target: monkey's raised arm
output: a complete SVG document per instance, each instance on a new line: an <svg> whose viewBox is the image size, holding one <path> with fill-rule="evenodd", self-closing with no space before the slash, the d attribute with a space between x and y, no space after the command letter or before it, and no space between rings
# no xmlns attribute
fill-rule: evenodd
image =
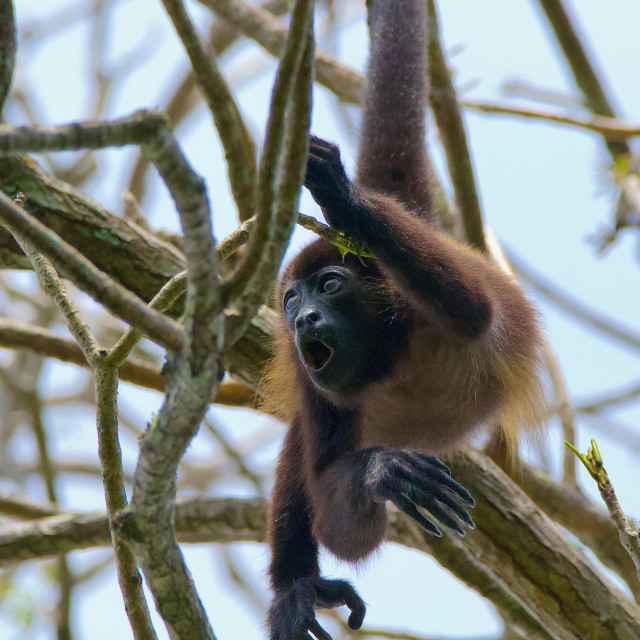
<svg viewBox="0 0 640 640"><path fill-rule="evenodd" d="M346 175L337 146L313 136L311 142L305 184L321 208L329 224L354 239L363 242L382 263L408 301L436 322L444 323L446 328L471 338L478 337L488 328L492 318L492 297L488 290L491 268L485 260L413 214L394 198L350 182Z"/></svg>

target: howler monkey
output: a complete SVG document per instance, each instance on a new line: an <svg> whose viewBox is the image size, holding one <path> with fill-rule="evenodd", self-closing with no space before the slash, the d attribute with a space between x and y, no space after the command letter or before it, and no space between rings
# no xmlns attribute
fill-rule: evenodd
<svg viewBox="0 0 640 640"><path fill-rule="evenodd" d="M282 320L268 382L281 413L290 423L278 465L270 517L271 581L275 596L269 615L271 640L330 639L315 619L314 609L346 605L350 608L349 627L358 630L364 619L365 605L349 582L320 578L318 560L319 543L340 558L355 563L370 554L382 541L386 525L385 504L389 500L431 534L441 535L432 519L464 536L462 525L474 526L466 510L475 503L467 491L452 479L446 466L435 456L454 451L480 427L500 425L509 436L518 424L537 422L542 404L538 352L542 340L536 316L517 284L478 253L445 236L435 225L429 192L425 118L428 95L426 59L427 41L426 0L369 0L370 58L363 101L362 130L356 181L347 178L336 146L314 137L311 141L305 183L330 225L368 247L376 259L342 258L338 249L320 238L301 251L280 276L276 297Z"/></svg>

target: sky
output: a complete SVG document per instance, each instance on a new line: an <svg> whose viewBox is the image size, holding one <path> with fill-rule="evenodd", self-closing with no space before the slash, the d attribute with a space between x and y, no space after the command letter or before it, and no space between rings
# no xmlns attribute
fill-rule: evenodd
<svg viewBox="0 0 640 640"><path fill-rule="evenodd" d="M502 243L551 282L622 324L638 330L640 307L637 239L627 233L605 256L598 256L588 238L610 222L615 199L604 171L609 159L602 141L593 134L545 123L466 112L465 120L485 218ZM577 94L552 38L533 0L451 0L439 3L442 29L457 87L470 97L518 101L504 96L504 82L515 80L571 97ZM323 555L322 567L329 576L352 578L368 604L367 625L450 637L499 635L500 624L487 604L423 554L387 544L367 565L355 571ZM111 67L139 50L145 58L111 97L108 117L124 116L139 108L160 107L188 65L159 2L150 0L119 0L111 15L106 58ZM16 85L35 92L43 123L60 123L87 118L92 100L91 62L86 52L92 34L81 21L38 46L19 48ZM578 402L638 381L638 354L584 328L532 293L559 359L572 399ZM621 114L640 122L640 89L637 82L639 4L621 0L582 0L570 3ZM263 621L226 575L216 545L185 546L185 555L218 639L264 639ZM193 166L207 181L217 237L222 239L236 227L219 141L202 105L177 130L177 136ZM76 638L131 637L114 571L104 571L79 589L74 610ZM257 139L263 134L274 69L272 61L251 43L222 68L234 80L238 102ZM637 494L637 448L621 445L612 428L603 427L603 422L578 418L579 449L586 450L589 438L596 437L624 510L637 515L640 511ZM135 156L131 151L113 150L101 153L101 169L86 188L90 195L116 212ZM64 457L96 452L92 415L85 411L67 415L52 411L49 419L55 434L54 450ZM314 92L313 132L339 142L348 168L352 172L356 139L337 118L333 96L319 87ZM359 16L341 27L337 41L328 44L348 65L364 70L368 35L357 3L349 2ZM252 412L215 407L210 414L233 439L241 440L265 426L267 418ZM160 181L152 175L143 207L154 227L177 229L177 217ZM232 550L268 600L266 573L268 551L264 545L232 544ZM67 481L62 488L66 507L89 512L104 506L100 484ZM160 395L122 384L119 401L142 427L159 404ZM69 1L16 0L19 27L45 22ZM50 363L44 393L53 394L76 387L81 374L73 368ZM28 564L20 571L25 593L51 603L54 593L38 582ZM615 423L634 429L640 420L640 405L629 404L610 414ZM272 467L278 448L277 440L249 461L259 470ZM190 453L200 461L218 453L210 440L198 435ZM251 495L252 488L236 481L214 485L218 495ZM8 613L0 607L0 637L24 637ZM105 554L105 550L72 553L70 563L77 570ZM553 471L557 473L560 445L557 424L551 423L549 441ZM123 437L125 465L132 470L136 454L135 439ZM209 18L198 4L188 5L203 34ZM32 638L53 638L52 626L36 625ZM301 212L320 215L307 194L302 194ZM579 471L583 488L597 499L595 487L583 470ZM309 240L308 232L297 230L290 250ZM31 444L18 441L15 456L29 456ZM17 109L5 113L11 124L24 124ZM167 638L161 619L155 617L159 637ZM436 154L440 175L444 175L442 156ZM256 69L257 77L245 80Z"/></svg>

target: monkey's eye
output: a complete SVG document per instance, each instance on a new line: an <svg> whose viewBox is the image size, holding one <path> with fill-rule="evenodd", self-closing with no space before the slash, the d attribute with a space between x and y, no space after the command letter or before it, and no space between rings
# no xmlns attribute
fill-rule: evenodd
<svg viewBox="0 0 640 640"><path fill-rule="evenodd" d="M300 302L300 295L294 292L290 292L285 296L284 305L286 311L289 312L293 310Z"/></svg>
<svg viewBox="0 0 640 640"><path fill-rule="evenodd" d="M342 285L341 281L338 278L332 277L325 280L321 285L321 291L324 293L335 293L340 289Z"/></svg>

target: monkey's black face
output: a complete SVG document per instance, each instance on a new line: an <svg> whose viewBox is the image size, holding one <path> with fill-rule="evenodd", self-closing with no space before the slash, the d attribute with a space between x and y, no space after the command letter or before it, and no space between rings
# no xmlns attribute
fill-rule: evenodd
<svg viewBox="0 0 640 640"><path fill-rule="evenodd" d="M346 392L357 390L360 385L370 379L371 367L376 358L377 341L376 314L367 300L364 289L351 271L340 266L328 266L317 271L305 280L294 280L283 295L283 313L294 340L300 358L312 382L321 389Z"/></svg>

